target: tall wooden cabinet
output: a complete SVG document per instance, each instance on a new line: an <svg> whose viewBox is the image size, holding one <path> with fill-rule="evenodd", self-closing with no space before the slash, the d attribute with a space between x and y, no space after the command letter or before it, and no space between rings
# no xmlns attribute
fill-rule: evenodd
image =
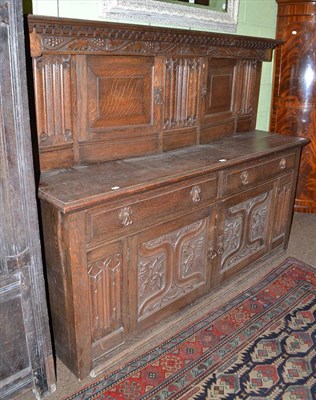
<svg viewBox="0 0 316 400"><path fill-rule="evenodd" d="M52 392L55 388L55 376L47 309L39 233L37 207L32 160L32 153L26 80L24 37L22 10L22 2L17 0L0 0L0 129L0 399L11 399L20 392L32 389L38 399Z"/></svg>
<svg viewBox="0 0 316 400"><path fill-rule="evenodd" d="M282 250L287 246L301 149L307 141L303 139L254 131L262 61L271 61L272 50L279 42L267 39L149 27L29 16L29 23L35 87L41 182L39 193L42 211L47 272L56 352L66 365L81 378L112 363L121 350L142 343L145 333L154 337L158 328L167 331L179 310L198 300L234 274L258 260Z"/></svg>
<svg viewBox="0 0 316 400"><path fill-rule="evenodd" d="M276 49L275 60L275 74L271 126L271 131L276 131L285 135L293 135L307 138L312 142L303 150L299 176L295 206L296 211L316 213L316 116L315 112L316 100L316 23L315 19L316 7L316 2L312 0L277 0L278 4L277 31L277 39L284 40L283 44Z"/></svg>

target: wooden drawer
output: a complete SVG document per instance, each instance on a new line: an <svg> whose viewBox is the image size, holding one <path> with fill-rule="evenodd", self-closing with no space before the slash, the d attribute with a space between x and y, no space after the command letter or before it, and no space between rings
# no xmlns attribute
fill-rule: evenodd
<svg viewBox="0 0 316 400"><path fill-rule="evenodd" d="M281 174L286 173L293 169L295 165L295 153L290 153L292 154L280 155L276 157L254 162L249 164L248 163L234 168L223 171L223 184L220 190L222 195L237 193L242 190L267 180L268 179L273 178Z"/></svg>
<svg viewBox="0 0 316 400"><path fill-rule="evenodd" d="M146 227L151 226L171 217L194 211L194 210L207 205L216 199L217 195L218 178L215 173L206 177L185 182L173 190L166 191L157 195L147 196L143 199L139 201L130 199L119 206L98 208L87 212L87 244L96 243L128 235L131 233Z"/></svg>

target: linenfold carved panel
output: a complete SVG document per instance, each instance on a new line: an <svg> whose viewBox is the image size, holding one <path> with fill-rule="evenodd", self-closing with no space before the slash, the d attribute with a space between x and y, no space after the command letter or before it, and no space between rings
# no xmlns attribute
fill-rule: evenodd
<svg viewBox="0 0 316 400"><path fill-rule="evenodd" d="M90 296L90 310L91 332L94 341L97 340L115 329L119 328L122 324L121 319L121 293L122 289L121 285L122 277L122 255L119 253L115 253L101 260L93 262L88 265L88 274L90 286L89 290Z"/></svg>
<svg viewBox="0 0 316 400"><path fill-rule="evenodd" d="M273 237L276 238L281 236L285 234L288 221L287 215L288 215L289 206L291 201L292 189L292 175L291 175L284 178L280 183L278 187L277 186L276 203L277 204L275 213L274 222Z"/></svg>
<svg viewBox="0 0 316 400"><path fill-rule="evenodd" d="M201 70L204 60L195 58L183 58L175 59L167 58L165 62L165 71L164 90L165 94L164 109L164 122L163 129L167 130L197 125L198 105Z"/></svg>
<svg viewBox="0 0 316 400"><path fill-rule="evenodd" d="M252 254L253 254L266 245L266 230L268 222L268 216L271 199L271 192L266 192L226 209L226 214L224 231L223 250L221 268L223 270L231 267Z"/></svg>
<svg viewBox="0 0 316 400"><path fill-rule="evenodd" d="M254 111L252 102L253 100L253 94L254 86L256 83L256 71L258 64L256 60L245 60L241 62L242 68L241 67L242 75L242 82L243 82L241 95L237 97L240 101L238 108L238 115L249 115Z"/></svg>
<svg viewBox="0 0 316 400"><path fill-rule="evenodd" d="M71 81L71 56L44 56L34 60L35 64L34 74L37 118L37 127L39 147L41 148L53 145L60 145L71 144L73 135L72 130L72 104Z"/></svg>
<svg viewBox="0 0 316 400"><path fill-rule="evenodd" d="M171 303L205 283L206 279L207 220L202 220L171 232L167 233L155 239L143 243L138 246L138 263L137 267L138 283L138 319L141 320Z"/></svg>

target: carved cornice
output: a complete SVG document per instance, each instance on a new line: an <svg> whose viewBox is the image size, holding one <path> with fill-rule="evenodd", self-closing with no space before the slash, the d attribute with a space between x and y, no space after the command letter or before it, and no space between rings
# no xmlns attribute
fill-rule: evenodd
<svg viewBox="0 0 316 400"><path fill-rule="evenodd" d="M178 29L122 24L55 18L48 18L29 16L28 20L31 39L31 52L34 57L49 53L70 54L123 54L146 55L151 56L169 54L190 56L191 55L244 58L263 60L270 60L272 51L280 43L276 40L205 32L187 31Z"/></svg>

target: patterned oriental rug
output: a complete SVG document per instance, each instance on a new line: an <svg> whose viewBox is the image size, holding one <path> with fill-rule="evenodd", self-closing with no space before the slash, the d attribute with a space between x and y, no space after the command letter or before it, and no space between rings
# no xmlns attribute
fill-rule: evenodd
<svg viewBox="0 0 316 400"><path fill-rule="evenodd" d="M222 399L246 399L309 400L316 399L316 300L316 269L304 264L296 259L289 258L258 283L223 306L210 313L156 348L133 361L114 373L101 379L68 398L68 400L86 400L90 399L107 400L162 400L179 399L183 400Z"/></svg>

